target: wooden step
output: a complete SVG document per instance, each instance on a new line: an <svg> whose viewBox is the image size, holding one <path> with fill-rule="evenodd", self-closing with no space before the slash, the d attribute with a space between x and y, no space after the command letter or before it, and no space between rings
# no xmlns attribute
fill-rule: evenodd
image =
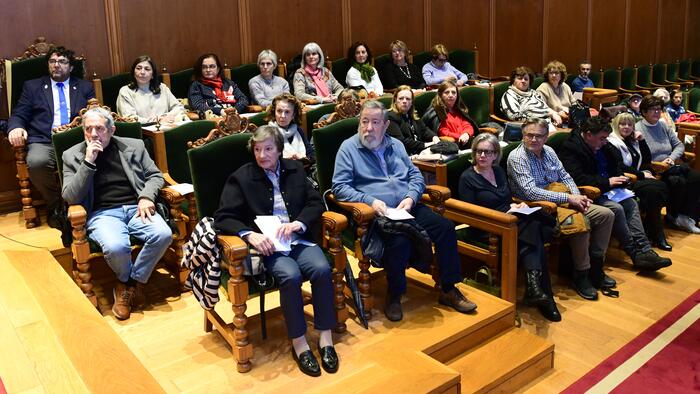
<svg viewBox="0 0 700 394"><path fill-rule="evenodd" d="M554 345L522 329L512 328L483 344L466 354L455 358L445 363L462 375L461 388L463 392L474 393L497 392L513 392L524 386L553 367Z"/></svg>

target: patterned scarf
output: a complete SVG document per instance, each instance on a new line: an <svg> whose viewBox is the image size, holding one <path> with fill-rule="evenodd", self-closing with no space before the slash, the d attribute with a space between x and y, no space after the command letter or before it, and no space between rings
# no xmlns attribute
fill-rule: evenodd
<svg viewBox="0 0 700 394"><path fill-rule="evenodd" d="M226 104L235 104L236 100L234 95L232 86L226 91L222 91L223 83L222 78L218 77L214 79L203 78L199 81L209 87L213 88L214 93L219 101Z"/></svg>

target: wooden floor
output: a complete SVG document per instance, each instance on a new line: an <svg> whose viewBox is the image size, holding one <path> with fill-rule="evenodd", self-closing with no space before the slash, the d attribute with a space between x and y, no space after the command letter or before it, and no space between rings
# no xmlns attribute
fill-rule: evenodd
<svg viewBox="0 0 700 394"><path fill-rule="evenodd" d="M330 379L324 374L326 384L320 385L320 381L301 376L289 354L289 345L285 339L283 323L278 313L269 314L269 339L262 343L259 330L250 332L254 343L260 346L254 360L254 369L246 375L237 374L228 345L215 333L203 333L203 312L190 294L175 298L171 292L173 279L163 272L156 272L148 293L152 304L146 311L133 314L128 322L117 321L108 310L103 317L167 392L237 391L242 390L298 392L310 387L324 387L324 391L364 391L367 376L381 376L381 371L373 371L373 364L386 354L403 351L411 344L390 342L382 332L403 330L409 332L421 326L442 324L445 310L433 304L434 295L420 288L411 288L406 301L406 310L415 310L400 324L390 323L378 311L367 332L351 321L349 332L336 338L341 359L350 365L356 357L373 357L364 369L352 370L343 369ZM520 382L514 389L530 392L559 392L629 341L700 287L700 237L670 230L668 234L675 250L667 256L674 258L674 265L652 276L644 276L630 270L630 264L617 256L609 259L608 273L618 281L621 295L618 299L603 297L596 302L584 301L568 288L565 280L555 282L555 296L564 320L559 323L546 322L534 309L518 305L517 309L523 328L555 345L554 368L536 380ZM0 249L26 250L31 248L4 237L54 250L61 248L58 232L45 226L25 231L18 213L0 216ZM441 367L431 362L432 358L417 359L412 356L396 367L415 373L427 368L439 372ZM409 391L439 390L440 384L453 381L454 377L445 369L433 378L425 377L425 386L405 388ZM98 277L98 283L106 290L99 294L101 303L109 307L112 278L106 273ZM266 298L268 309L278 302L273 295ZM257 313L257 306L254 301L248 308L249 315ZM0 377L7 371L5 361L0 362ZM218 308L225 313L231 310L223 301ZM317 338L310 329L310 343ZM489 299L478 299L485 306ZM397 388L395 381L386 388ZM362 355L372 349L372 355ZM435 336L441 330L434 328Z"/></svg>

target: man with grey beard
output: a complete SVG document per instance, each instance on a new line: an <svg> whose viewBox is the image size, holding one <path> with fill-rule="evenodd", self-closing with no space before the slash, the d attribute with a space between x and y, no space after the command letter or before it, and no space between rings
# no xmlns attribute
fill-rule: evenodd
<svg viewBox="0 0 700 394"><path fill-rule="evenodd" d="M336 156L332 190L338 201L361 202L371 206L377 216L384 216L389 208L404 209L414 216L416 223L425 230L434 243L439 267L441 292L439 298L440 303L451 307L462 313L467 313L476 309L476 305L470 301L454 286L462 280L454 225L448 220L436 214L428 207L419 202L425 187L423 178L419 170L414 166L400 141L386 134L389 123L387 111L379 101L366 101L360 112L358 134L343 142ZM384 241L384 254L381 262L387 275L388 289L384 312L390 321L399 321L403 317L400 300L407 287L405 270L411 257L412 249L410 239L403 235L396 235Z"/></svg>

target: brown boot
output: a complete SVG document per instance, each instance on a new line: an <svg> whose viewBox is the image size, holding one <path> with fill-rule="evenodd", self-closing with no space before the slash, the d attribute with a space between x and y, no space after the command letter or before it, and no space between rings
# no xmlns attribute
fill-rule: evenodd
<svg viewBox="0 0 700 394"><path fill-rule="evenodd" d="M136 281L136 286L132 288L134 291L134 295L132 301L132 310L139 310L143 309L146 301L145 296L145 284Z"/></svg>
<svg viewBox="0 0 700 394"><path fill-rule="evenodd" d="M130 315L133 295L133 289L128 287L127 284L118 281L115 286L113 291L114 299L114 304L112 310L116 318L120 320L124 320L129 319Z"/></svg>

